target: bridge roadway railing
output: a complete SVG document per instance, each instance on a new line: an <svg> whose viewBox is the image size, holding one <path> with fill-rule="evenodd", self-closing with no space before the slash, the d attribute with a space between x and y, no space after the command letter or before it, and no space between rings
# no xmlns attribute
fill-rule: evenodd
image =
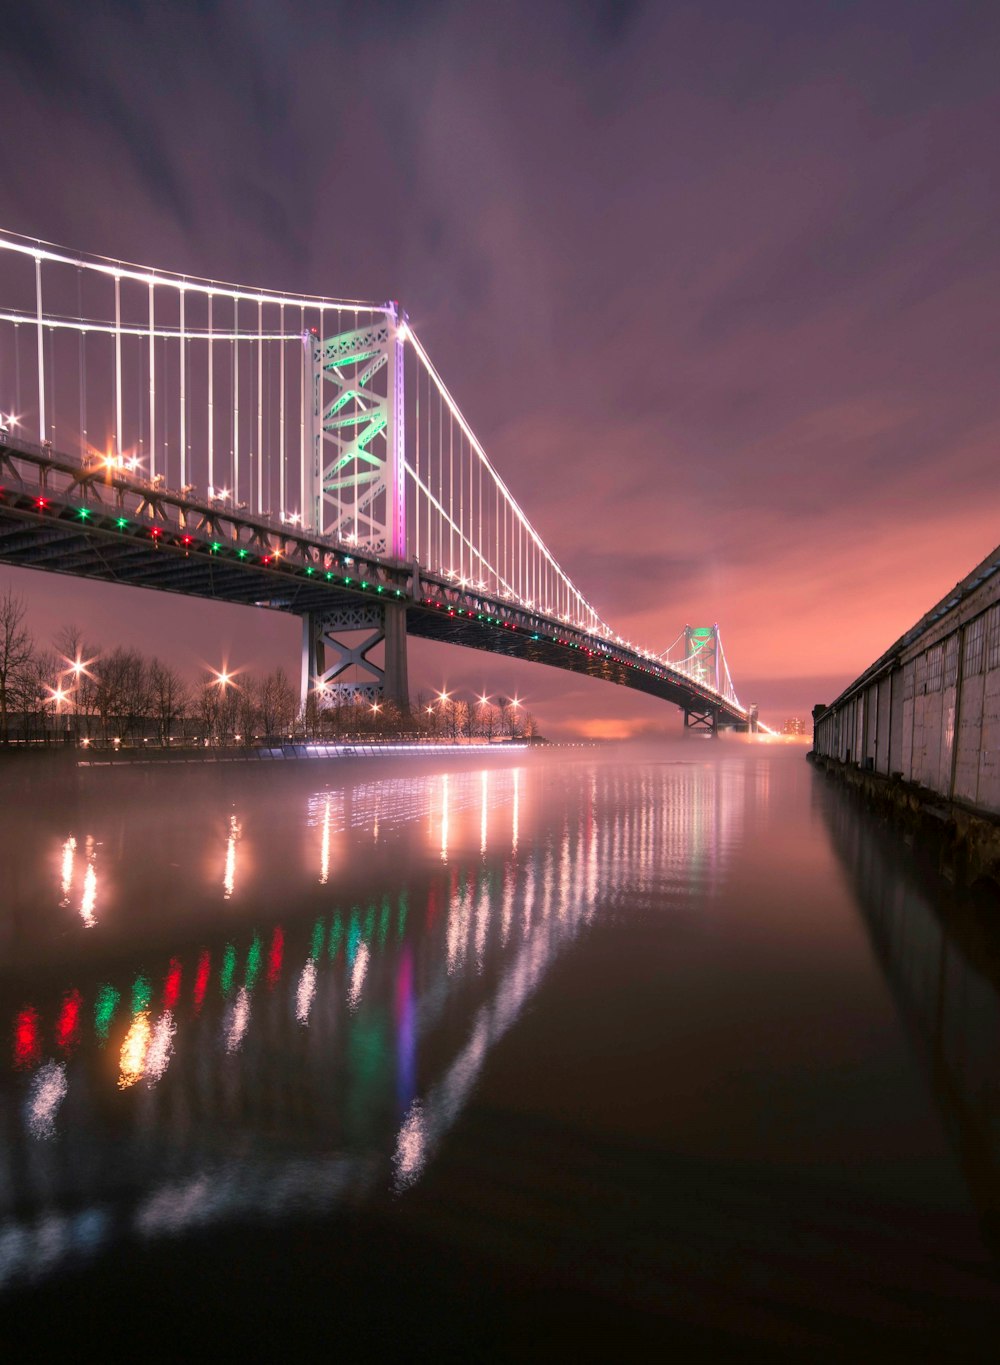
<svg viewBox="0 0 1000 1365"><path fill-rule="evenodd" d="M297 613L318 612L361 598L406 604L408 634L477 648L583 673L662 697L683 708L716 714L721 725L744 726L748 712L736 702L651 654L545 614L509 596L490 595L475 584L429 570L415 562L371 555L352 545L258 516L218 499L206 501L142 478L116 462L82 459L7 435L0 436L0 562Z"/></svg>

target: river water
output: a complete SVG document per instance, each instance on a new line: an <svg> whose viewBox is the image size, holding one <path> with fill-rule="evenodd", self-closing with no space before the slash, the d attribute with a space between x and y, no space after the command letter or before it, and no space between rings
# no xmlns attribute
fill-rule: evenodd
<svg viewBox="0 0 1000 1365"><path fill-rule="evenodd" d="M94 769L19 764L3 774L0 886L0 1343L39 1350L55 1330L140 1352L241 1347L263 1360L318 1346L369 1358L629 1359L678 1345L693 1359L994 1359L1000 1303L995 1237L1000 1190L1000 1014L995 906L959 903L892 831L874 829L851 798L810 767L801 749L742 740L689 741L670 749L562 749L481 757Z"/></svg>

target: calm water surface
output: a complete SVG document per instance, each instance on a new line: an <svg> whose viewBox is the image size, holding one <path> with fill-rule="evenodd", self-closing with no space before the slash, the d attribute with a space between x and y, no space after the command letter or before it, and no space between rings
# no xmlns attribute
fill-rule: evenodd
<svg viewBox="0 0 1000 1365"><path fill-rule="evenodd" d="M53 772L21 766L0 776L0 1332L20 1352L68 1328L143 1354L242 1344L259 1360L338 1345L357 1357L638 1359L640 1351L681 1345L690 1359L995 1359L1000 1300L993 1241L1000 1188L1000 1015L995 932L989 911L951 904L894 836L871 828L848 798L810 769L800 749L693 740L668 750L568 751L431 765L419 760Z"/></svg>

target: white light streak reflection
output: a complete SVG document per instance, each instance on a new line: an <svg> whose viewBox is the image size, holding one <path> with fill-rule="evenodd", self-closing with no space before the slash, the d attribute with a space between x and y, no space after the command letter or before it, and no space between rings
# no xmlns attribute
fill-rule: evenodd
<svg viewBox="0 0 1000 1365"><path fill-rule="evenodd" d="M225 1023L225 1047L228 1054L235 1054L240 1049L248 1026L251 1012L249 992L246 987L241 987L227 1015Z"/></svg>
<svg viewBox="0 0 1000 1365"><path fill-rule="evenodd" d="M330 800L327 796L324 808L321 848L321 867L320 884L327 884L329 876L330 850L330 831L331 819Z"/></svg>
<svg viewBox="0 0 1000 1365"><path fill-rule="evenodd" d="M397 1136L394 1157L396 1192L400 1192L415 1182L446 1131L451 1127L466 1102L480 1072L486 1055L515 1021L527 1000L534 994L555 958L573 940L594 909L584 896L582 868L568 894L567 914L558 920L547 922L544 916L532 925L533 877L525 888L525 938L514 960L501 979L494 997L481 1006L472 1024L467 1041L440 1082L410 1105ZM552 872L551 849L546 859L546 883ZM547 887L547 900L551 898L551 887Z"/></svg>
<svg viewBox="0 0 1000 1365"><path fill-rule="evenodd" d="M448 856L449 812L449 777L447 773L442 777L442 805L441 828L441 861L447 864Z"/></svg>
<svg viewBox="0 0 1000 1365"><path fill-rule="evenodd" d="M224 899L230 899L234 893L236 865L236 846L241 834L241 827L235 815L230 815L224 877Z"/></svg>
<svg viewBox="0 0 1000 1365"><path fill-rule="evenodd" d="M151 1086L156 1084L163 1076L168 1066L173 1050L173 1039L175 1031L175 1024L172 1011L167 1010L158 1020L151 1033L144 1061L144 1077L147 1084Z"/></svg>
<svg viewBox="0 0 1000 1365"><path fill-rule="evenodd" d="M480 856L485 856L487 849L488 815L488 771L484 769L481 775L481 807L480 830Z"/></svg>
<svg viewBox="0 0 1000 1365"><path fill-rule="evenodd" d="M475 917L475 945L477 973L481 974L484 968L485 956L485 948L489 929L491 914L491 900L489 882L484 878L480 888Z"/></svg>
<svg viewBox="0 0 1000 1365"><path fill-rule="evenodd" d="M96 905L97 883L96 872L93 862L88 861L84 876L84 884L80 910L81 917L86 927L93 927L96 923L95 909Z"/></svg>
<svg viewBox="0 0 1000 1365"><path fill-rule="evenodd" d="M369 963L370 952L367 944L361 943L357 950L352 970L348 993L348 1006L353 1011L357 1009Z"/></svg>
<svg viewBox="0 0 1000 1365"><path fill-rule="evenodd" d="M512 822L512 852L516 854L518 849L519 835L519 789L520 769L515 769L513 773L513 799Z"/></svg>
<svg viewBox="0 0 1000 1365"><path fill-rule="evenodd" d="M305 965L299 979L296 992L296 1017L298 1022L304 1026L308 1025L309 1017L316 991L316 966L314 960L310 958Z"/></svg>
<svg viewBox="0 0 1000 1365"><path fill-rule="evenodd" d="M61 875L61 884L62 898L60 902L60 908L68 908L70 904L70 893L73 881L75 857L77 842L74 836L69 836L64 842L62 850Z"/></svg>
<svg viewBox="0 0 1000 1365"><path fill-rule="evenodd" d="M505 875L501 915L501 938L503 947L507 944L511 927L513 911L514 885L514 868L508 867Z"/></svg>
<svg viewBox="0 0 1000 1365"><path fill-rule="evenodd" d="M394 1157L397 1188L404 1188L413 1182L423 1166L426 1137L422 1107L419 1101L414 1101L399 1132Z"/></svg>
<svg viewBox="0 0 1000 1365"><path fill-rule="evenodd" d="M37 1139L46 1140L54 1137L56 1114L67 1092L66 1068L64 1063L50 1061L38 1069L32 1078L26 1109L26 1120L29 1131Z"/></svg>
<svg viewBox="0 0 1000 1365"><path fill-rule="evenodd" d="M464 885L461 894L453 894L450 901L446 936L447 958L447 972L450 977L459 972L464 962L469 929L471 906L471 890Z"/></svg>

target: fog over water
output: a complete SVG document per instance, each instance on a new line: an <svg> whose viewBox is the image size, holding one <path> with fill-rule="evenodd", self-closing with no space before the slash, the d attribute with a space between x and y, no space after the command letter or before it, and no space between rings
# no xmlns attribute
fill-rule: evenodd
<svg viewBox="0 0 1000 1365"><path fill-rule="evenodd" d="M645 1340L795 1359L934 1350L971 1359L1000 1305L995 1240L1000 1132L998 962L990 920L935 885L897 835L871 827L850 798L809 767L802 748L731 738L669 745L445 758L80 770L7 765L0 845L0 1317L16 1341L104 1312L106 1329L176 1320L205 1340L366 1343L374 1351L405 1338L440 1351L527 1354L578 1339L608 1351Z"/></svg>

